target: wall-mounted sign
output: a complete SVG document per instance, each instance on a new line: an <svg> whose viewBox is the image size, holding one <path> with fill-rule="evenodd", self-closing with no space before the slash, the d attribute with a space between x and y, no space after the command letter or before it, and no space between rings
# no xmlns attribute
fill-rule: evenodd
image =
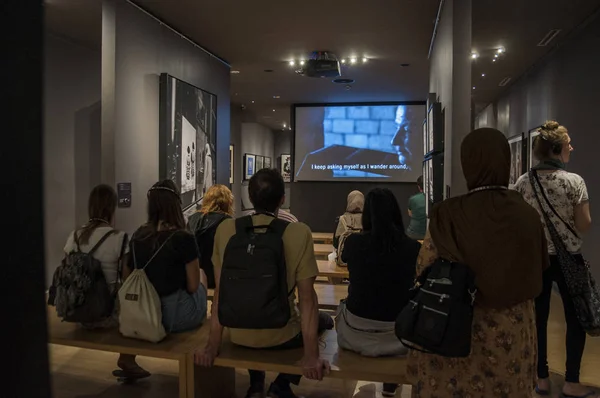
<svg viewBox="0 0 600 398"><path fill-rule="evenodd" d="M124 183L118 183L117 186L118 208L127 208L131 207L131 189L132 191L131 183L128 182Z"/></svg>

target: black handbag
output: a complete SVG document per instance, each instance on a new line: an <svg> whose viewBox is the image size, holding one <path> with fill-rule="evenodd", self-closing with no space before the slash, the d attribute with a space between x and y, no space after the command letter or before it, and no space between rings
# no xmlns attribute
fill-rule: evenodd
<svg viewBox="0 0 600 398"><path fill-rule="evenodd" d="M473 317L473 306L476 292L474 272L464 264L452 262L439 258L430 266L424 270L418 278L412 292L413 297L400 313L395 324L395 333L398 338L407 348L448 357L466 357L470 355L471 347L471 337Z"/></svg>
<svg viewBox="0 0 600 398"><path fill-rule="evenodd" d="M533 193L540 208L547 228L555 248L558 261L575 308L576 316L586 333L594 337L600 336L600 290L590 271L590 265L581 254L570 253L560 236L545 207L552 211L555 215L575 237L579 238L578 234L558 213L549 200L535 170L529 171L529 177ZM539 193L543 198L547 206L543 206Z"/></svg>

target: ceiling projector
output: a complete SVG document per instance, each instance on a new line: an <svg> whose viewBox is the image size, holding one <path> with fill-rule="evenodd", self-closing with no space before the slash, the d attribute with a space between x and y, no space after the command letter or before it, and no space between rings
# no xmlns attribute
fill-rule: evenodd
<svg viewBox="0 0 600 398"><path fill-rule="evenodd" d="M309 59L304 62L296 72L301 75L314 78L333 78L341 76L340 64L335 54L325 51L316 51L311 54Z"/></svg>

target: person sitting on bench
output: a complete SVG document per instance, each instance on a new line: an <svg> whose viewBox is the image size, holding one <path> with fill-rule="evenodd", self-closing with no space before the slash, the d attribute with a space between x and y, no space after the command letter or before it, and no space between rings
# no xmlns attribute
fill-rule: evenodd
<svg viewBox="0 0 600 398"><path fill-rule="evenodd" d="M91 191L88 202L88 209L89 221L84 225L70 234L64 248L66 254L79 250L87 254L92 248L97 247L92 256L100 261L103 273L110 292L117 299L117 293L122 265L126 263L129 255L128 238L126 233L113 229L115 211L117 207L117 195L114 189L107 185L102 184L97 186ZM125 374L137 378L147 377L151 374L136 364L135 355L120 354L117 365ZM114 328L118 326L119 305L116 301L111 317L92 323L83 323L83 327L89 329L101 329ZM99 246L97 246L103 237L112 232Z"/></svg>
<svg viewBox="0 0 600 398"><path fill-rule="evenodd" d="M339 307L336 322L338 343L339 347L371 357L406 355L408 351L394 335L395 321L398 315L409 300L409 290L413 285L418 254L421 246L418 242L406 236L398 203L390 189L375 188L367 194L362 219L363 232L349 235L341 253L342 259L348 266L350 283L349 296ZM395 395L398 384L384 383L383 397L391 397Z"/></svg>
<svg viewBox="0 0 600 398"><path fill-rule="evenodd" d="M330 316L319 312L317 298L313 285L318 272L311 230L303 222L289 223L276 218L277 211L284 202L284 181L279 172L273 169L264 169L257 172L249 181L249 195L257 214L233 220L223 220L216 233L213 255L216 285L213 299L210 337L205 348L195 353L196 364L211 366L218 354L224 326L229 327L231 340L236 345L257 349L288 349L304 347L304 355L302 362L303 373L306 378L320 380L329 371L329 364L319 356L318 333L333 328L333 321ZM274 398L295 398L289 383L298 385L301 375L280 374L270 386L267 396ZM264 397L265 372L249 370L251 384L246 397L251 398ZM299 311L295 301L295 286L298 290ZM269 295L272 291L279 292L275 298Z"/></svg>

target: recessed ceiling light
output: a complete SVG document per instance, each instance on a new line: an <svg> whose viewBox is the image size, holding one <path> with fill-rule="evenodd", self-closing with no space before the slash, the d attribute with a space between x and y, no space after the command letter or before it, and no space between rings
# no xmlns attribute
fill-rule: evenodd
<svg viewBox="0 0 600 398"><path fill-rule="evenodd" d="M345 64L346 63L346 59L342 59L341 62L343 64Z"/></svg>
<svg viewBox="0 0 600 398"><path fill-rule="evenodd" d="M353 64L357 62L357 59L355 58L351 58L350 61L352 64Z"/></svg>
<svg viewBox="0 0 600 398"><path fill-rule="evenodd" d="M474 90L477 88L474 86L471 88Z"/></svg>
<svg viewBox="0 0 600 398"><path fill-rule="evenodd" d="M474 52L472 53L471 54L471 59L475 59L478 58L478 54Z"/></svg>
<svg viewBox="0 0 600 398"><path fill-rule="evenodd" d="M286 128L287 126L287 124L285 123L283 123L283 127Z"/></svg>
<svg viewBox="0 0 600 398"><path fill-rule="evenodd" d="M505 52L505 50L502 46L501 48L498 48L497 51L498 54L501 54Z"/></svg>
<svg viewBox="0 0 600 398"><path fill-rule="evenodd" d="M253 99L252 101L253 105L255 102Z"/></svg>
<svg viewBox="0 0 600 398"><path fill-rule="evenodd" d="M484 72L483 74L482 72L481 77L485 77L486 76Z"/></svg>
<svg viewBox="0 0 600 398"><path fill-rule="evenodd" d="M274 95L273 97L274 99L278 99L281 97L278 95Z"/></svg>
<svg viewBox="0 0 600 398"><path fill-rule="evenodd" d="M492 61L492 62L496 62L496 58L495 57Z"/></svg>
<svg viewBox="0 0 600 398"><path fill-rule="evenodd" d="M238 70L231 70L231 72L229 73L234 74L238 74L241 72Z"/></svg>
<svg viewBox="0 0 600 398"><path fill-rule="evenodd" d="M275 109L271 110L274 112L275 112Z"/></svg>
<svg viewBox="0 0 600 398"><path fill-rule="evenodd" d="M369 60L365 57L363 57L362 60L363 63L365 63Z"/></svg>
<svg viewBox="0 0 600 398"><path fill-rule="evenodd" d="M498 58L498 56L500 55L496 54L495 53L494 58Z"/></svg>
<svg viewBox="0 0 600 398"><path fill-rule="evenodd" d="M296 61L293 60L289 61L289 65L292 66L296 65L295 64L295 62Z"/></svg>
<svg viewBox="0 0 600 398"><path fill-rule="evenodd" d="M303 61L302 59L299 63L300 65L304 65L305 63L304 59Z"/></svg>

